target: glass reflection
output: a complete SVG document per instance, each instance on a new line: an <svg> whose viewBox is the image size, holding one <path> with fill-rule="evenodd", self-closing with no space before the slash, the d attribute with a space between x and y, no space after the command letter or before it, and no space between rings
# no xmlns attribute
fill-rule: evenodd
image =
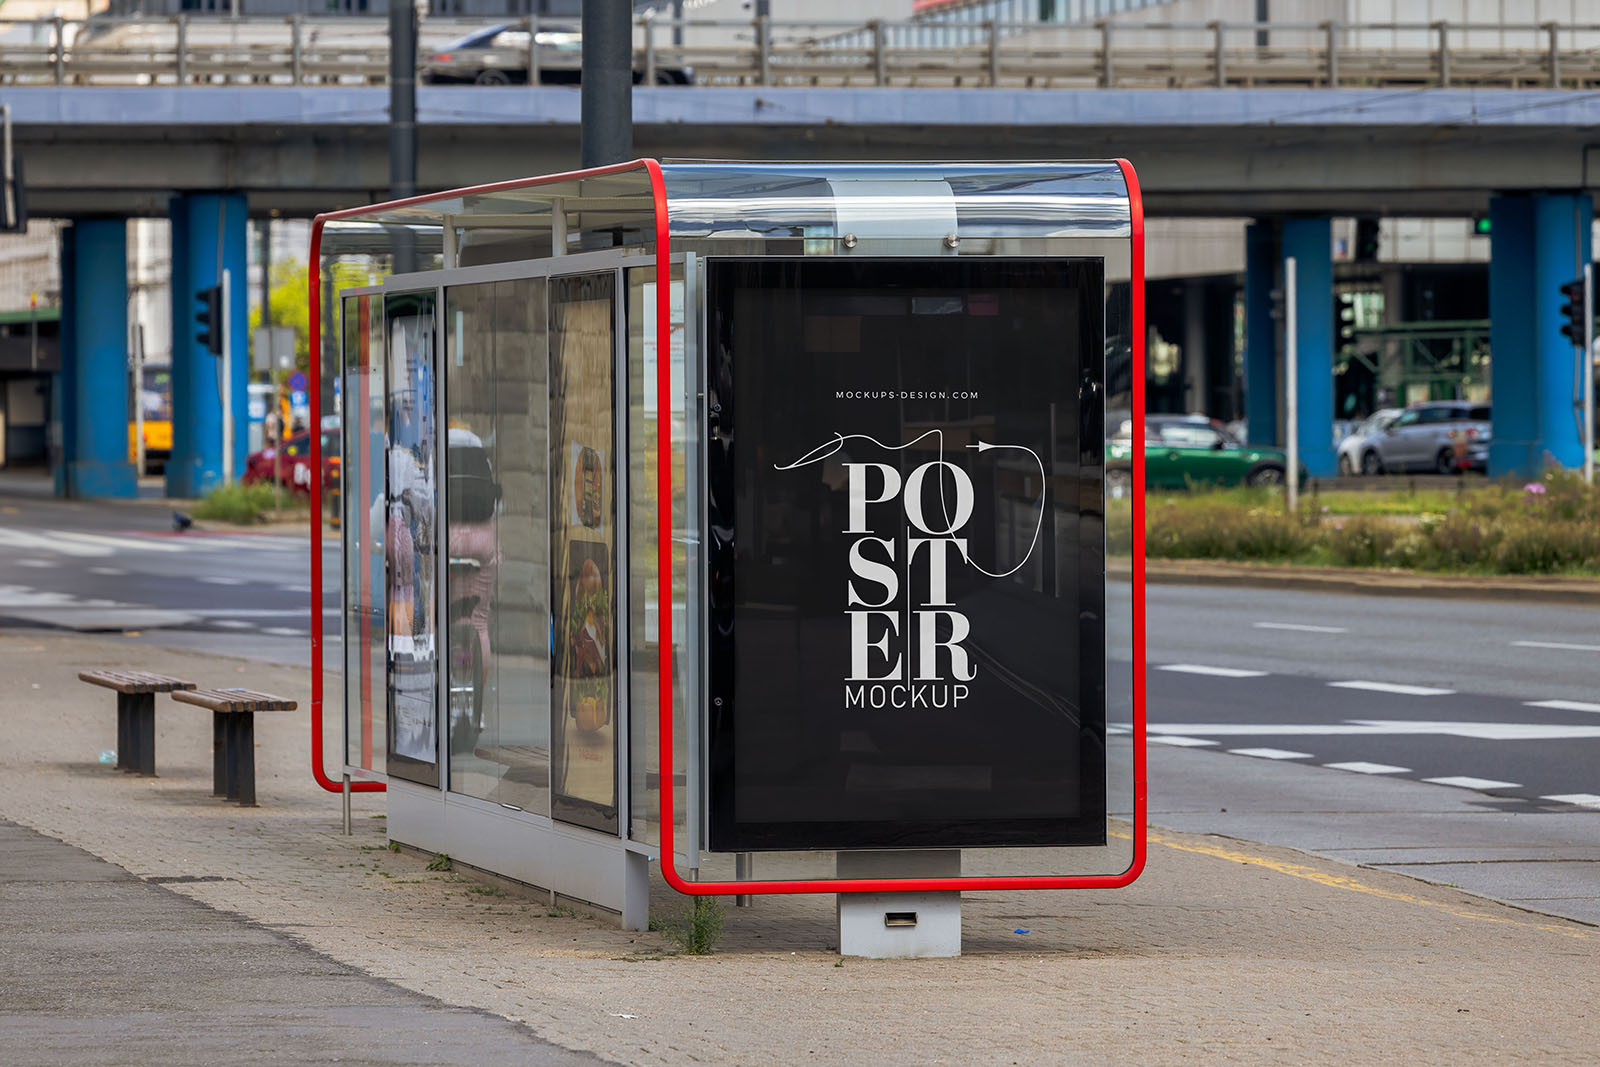
<svg viewBox="0 0 1600 1067"><path fill-rule="evenodd" d="M386 733L386 701L382 696L384 688L386 613L383 494L385 457L382 314L376 313L371 294L343 299L343 338L344 454L341 462L342 524L345 576L345 760L347 765L382 773L385 753L375 741Z"/></svg>
<svg viewBox="0 0 1600 1067"><path fill-rule="evenodd" d="M550 808L549 570L547 504L548 409L544 279L523 279L452 287L446 293L445 345L447 436L448 617L447 644L451 791L546 815Z"/></svg>

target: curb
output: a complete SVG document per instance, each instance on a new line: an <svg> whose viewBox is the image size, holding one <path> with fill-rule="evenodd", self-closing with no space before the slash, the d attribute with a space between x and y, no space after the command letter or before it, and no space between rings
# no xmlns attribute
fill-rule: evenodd
<svg viewBox="0 0 1600 1067"><path fill-rule="evenodd" d="M1236 586L1374 596L1516 601L1593 606L1600 603L1600 579L1552 577L1546 578L1430 575L1412 571L1321 567L1300 567L1288 565L1162 559L1145 561L1146 582L1155 584ZM1107 560L1107 578L1131 581L1131 559L1113 556Z"/></svg>

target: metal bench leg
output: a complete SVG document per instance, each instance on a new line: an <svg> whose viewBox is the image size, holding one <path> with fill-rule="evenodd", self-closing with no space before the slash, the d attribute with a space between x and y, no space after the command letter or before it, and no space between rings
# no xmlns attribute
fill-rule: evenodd
<svg viewBox="0 0 1600 1067"><path fill-rule="evenodd" d="M226 755L229 747L226 740L227 728L227 721L224 713L213 711L213 796L226 796L228 792Z"/></svg>
<svg viewBox="0 0 1600 1067"><path fill-rule="evenodd" d="M118 770L126 772L133 771L138 763L134 752L133 699L131 695L117 692L117 751L116 766Z"/></svg>
<svg viewBox="0 0 1600 1067"><path fill-rule="evenodd" d="M235 745L237 764L236 799L243 806L256 806L255 769L253 731L253 712L235 712L232 717L236 720L235 733Z"/></svg>
<svg viewBox="0 0 1600 1067"><path fill-rule="evenodd" d="M133 695L135 727L134 731L137 737L136 749L138 762L138 773L143 776L156 776L155 761L156 752L155 727L154 693Z"/></svg>
<svg viewBox="0 0 1600 1067"><path fill-rule="evenodd" d="M236 716L232 713L219 713L223 719L224 759L224 796L231 801L238 798L238 753Z"/></svg>

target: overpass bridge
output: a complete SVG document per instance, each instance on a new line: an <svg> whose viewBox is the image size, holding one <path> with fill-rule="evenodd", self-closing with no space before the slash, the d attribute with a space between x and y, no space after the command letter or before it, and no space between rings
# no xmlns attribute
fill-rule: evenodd
<svg viewBox="0 0 1600 1067"><path fill-rule="evenodd" d="M1259 87L1051 88L806 85L645 86L634 90L635 144L639 154L670 157L781 159L1018 159L1128 157L1137 165L1151 215L1255 217L1247 245L1247 407L1252 439L1280 438L1281 342L1269 295L1280 283L1285 258L1296 258L1301 453L1313 473L1332 473L1332 216L1491 214L1491 310L1497 373L1492 473L1536 470L1547 454L1570 466L1582 460L1571 408L1575 355L1560 333L1561 286L1589 262L1591 156L1600 145L1600 95L1563 88L1457 87L1452 74L1436 70L1431 85ZM128 215L167 215L173 219L173 323L191 322L193 291L213 283L226 263L243 275L246 219L251 214L303 215L387 197L387 89L359 84L57 84L0 85L0 102L11 106L34 215L77 219L64 244L63 350L76 353L76 372L64 365L61 394L87 427L126 401L100 394L125 363L126 329L106 319L104 309L127 305L117 228ZM419 89L421 188L449 188L571 168L577 157L579 93L565 87L437 87ZM62 491L92 494L127 492L132 480L115 442L70 435L81 458L68 460ZM189 495L216 483L221 437L206 423L176 445L168 486ZM215 394L215 361L185 336L174 337L175 407ZM235 353L244 353L244 293L235 286ZM243 365L233 375L243 410Z"/></svg>

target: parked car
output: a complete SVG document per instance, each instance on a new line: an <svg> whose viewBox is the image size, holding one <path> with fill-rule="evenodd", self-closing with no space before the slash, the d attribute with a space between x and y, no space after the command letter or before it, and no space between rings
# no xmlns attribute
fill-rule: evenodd
<svg viewBox="0 0 1600 1067"><path fill-rule="evenodd" d="M423 83L492 85L529 84L529 28L526 22L496 25L470 34L448 44L423 59L419 73ZM565 27L545 27L537 30L537 41L540 84L577 84L581 81L582 35L577 29ZM693 69L675 66L657 66L653 80L660 85L685 85L693 83ZM643 82L644 70L634 69L634 84Z"/></svg>
<svg viewBox="0 0 1600 1067"><path fill-rule="evenodd" d="M1486 470L1491 432L1491 410L1489 406L1462 401L1444 401L1416 404L1406 409L1383 430L1368 437L1361 445L1357 470L1369 475L1404 471L1427 470L1448 474L1464 469Z"/></svg>
<svg viewBox="0 0 1600 1067"><path fill-rule="evenodd" d="M281 484L287 488L309 494L311 488L310 435L309 431L301 431L288 437L284 445L282 464L279 469ZM270 445L247 456L245 469L241 479L244 484L272 483L276 464L276 449ZM322 485L325 490L337 484L340 444L338 426L324 430L321 434Z"/></svg>
<svg viewBox="0 0 1600 1067"><path fill-rule="evenodd" d="M1356 426L1337 443L1338 468L1341 475L1352 475L1361 470L1362 461L1369 439L1379 435L1402 414L1404 409L1384 408L1375 412Z"/></svg>
<svg viewBox="0 0 1600 1067"><path fill-rule="evenodd" d="M1145 480L1147 488L1184 488L1201 484L1266 486L1283 484L1287 469L1287 456L1283 450L1242 444L1220 424L1203 416L1174 416L1150 415L1145 418ZM1111 496L1125 495L1132 487L1132 419L1124 419L1106 448L1106 485ZM1306 476L1303 466L1298 477L1303 484Z"/></svg>

